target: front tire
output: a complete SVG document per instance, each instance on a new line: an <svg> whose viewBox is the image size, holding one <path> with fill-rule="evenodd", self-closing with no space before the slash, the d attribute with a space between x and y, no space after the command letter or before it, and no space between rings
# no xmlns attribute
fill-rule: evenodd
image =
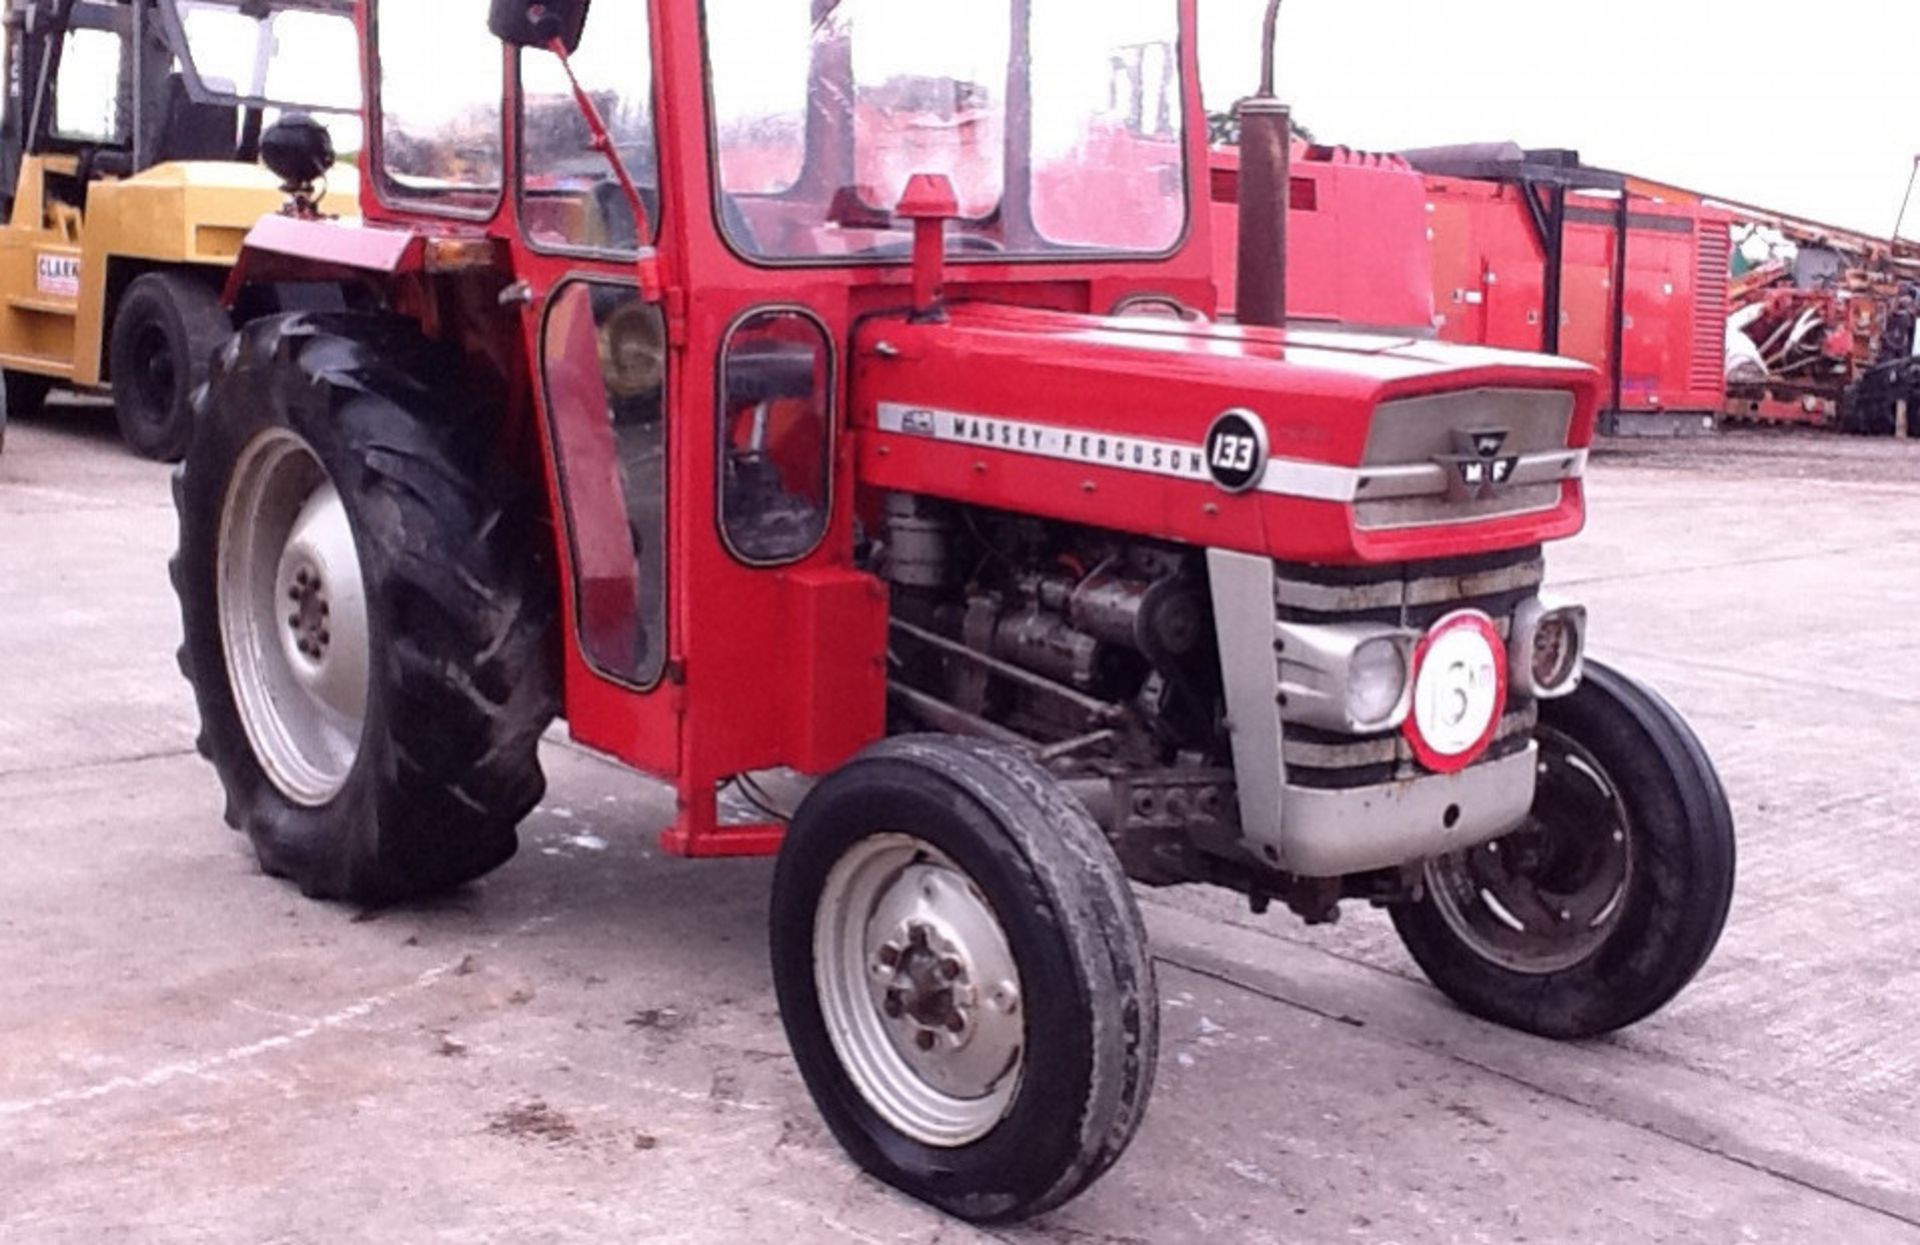
<svg viewBox="0 0 1920 1245"><path fill-rule="evenodd" d="M1393 908L1392 921L1412 956L1432 982L1468 1012L1510 1027L1559 1040L1592 1037L1633 1025L1669 1003L1706 964L1724 928L1733 895L1736 856L1733 819L1723 787L1700 741L1659 694L1607 666L1589 662L1584 684L1569 697L1540 704L1540 783L1528 824L1506 838L1429 862L1423 899Z"/></svg>
<svg viewBox="0 0 1920 1245"><path fill-rule="evenodd" d="M250 324L220 355L202 404L198 432L174 482L182 533L173 571L186 636L180 659L202 715L201 751L215 764L227 793L227 821L250 835L265 871L294 880L307 895L374 905L449 889L497 867L515 852L517 825L545 791L536 745L557 707L549 641L553 606L534 506L488 470L495 420L459 386L460 364L400 322L375 317L291 315Z"/></svg>
<svg viewBox="0 0 1920 1245"><path fill-rule="evenodd" d="M1157 1006L1142 924L1118 861L1090 815L1044 772L1018 756L974 742L920 735L881 743L819 785L801 806L777 863L771 919L774 978L784 1025L801 1072L827 1124L854 1160L877 1178L961 1217L986 1223L1022 1219L1067 1202L1106 1171L1130 1143L1150 1095L1157 1048Z"/></svg>
<svg viewBox="0 0 1920 1245"><path fill-rule="evenodd" d="M208 378L213 355L233 332L233 324L211 283L186 273L160 272L143 275L129 285L114 314L109 353L115 415L124 441L139 455L155 461L176 462L186 453L193 434L193 395Z"/></svg>

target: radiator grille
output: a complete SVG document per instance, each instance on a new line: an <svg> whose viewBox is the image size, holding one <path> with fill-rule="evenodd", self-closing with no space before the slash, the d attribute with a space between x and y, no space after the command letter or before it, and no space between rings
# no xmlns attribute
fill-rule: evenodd
<svg viewBox="0 0 1920 1245"><path fill-rule="evenodd" d="M1375 568L1328 568L1280 564L1276 569L1276 616L1282 621L1313 624L1370 622L1425 629L1456 610L1477 609L1491 617L1502 635L1509 634L1514 613L1523 601L1538 595L1545 574L1542 550L1534 547L1485 556ZM1288 722L1285 728L1284 752L1289 784L1322 789L1345 789L1391 782L1420 772L1409 743L1399 731L1359 738ZM1524 750L1534 734L1538 712L1531 698L1511 695L1495 741L1480 763Z"/></svg>
<svg viewBox="0 0 1920 1245"><path fill-rule="evenodd" d="M1693 390L1721 393L1725 386L1726 350L1726 326L1730 285L1731 240L1727 224L1707 222L1701 225L1699 232L1695 311L1695 329L1690 371L1690 385Z"/></svg>

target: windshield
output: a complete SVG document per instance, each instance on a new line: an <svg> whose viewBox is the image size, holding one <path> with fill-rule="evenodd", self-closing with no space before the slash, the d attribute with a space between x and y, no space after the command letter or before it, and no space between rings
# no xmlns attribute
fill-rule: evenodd
<svg viewBox="0 0 1920 1245"><path fill-rule="evenodd" d="M176 7L184 37L183 59L205 95L223 102L325 113L358 114L360 99L358 45L350 0L287 0L283 4L249 0L178 0Z"/></svg>
<svg viewBox="0 0 1920 1245"><path fill-rule="evenodd" d="M917 173L944 173L954 185L963 218L949 231L949 250L959 255L1161 254L1179 244L1187 219L1177 0L933 0L906 6L895 0L726 0L705 6L723 227L742 253L775 261L903 260L909 248L909 224L893 212L910 178Z"/></svg>

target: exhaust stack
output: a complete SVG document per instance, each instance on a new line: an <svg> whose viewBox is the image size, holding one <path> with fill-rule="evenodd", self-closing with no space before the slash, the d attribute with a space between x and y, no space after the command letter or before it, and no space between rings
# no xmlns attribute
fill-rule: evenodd
<svg viewBox="0 0 1920 1245"><path fill-rule="evenodd" d="M1239 221L1236 317L1242 324L1283 327L1287 317L1287 240L1291 187L1291 110L1275 95L1275 59L1278 14L1283 0L1270 0L1263 29L1261 86L1258 94L1239 103L1241 167L1239 185Z"/></svg>

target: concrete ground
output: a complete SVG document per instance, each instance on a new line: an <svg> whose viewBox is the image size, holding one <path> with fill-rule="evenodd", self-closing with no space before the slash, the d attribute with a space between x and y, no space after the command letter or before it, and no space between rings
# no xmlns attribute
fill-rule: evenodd
<svg viewBox="0 0 1920 1245"><path fill-rule="evenodd" d="M1911 753L1920 718L1911 634L1920 610L1920 446L1769 435L1609 452L1594 464L1592 531L1554 556L1556 583L1592 606L1600 651L1654 681L1692 718L1724 770L1743 836L1740 892L1724 944L1700 981L1663 1014L1618 1039L1560 1047L1468 1020L1421 982L1377 913L1314 932L1198 891L1143 895L1158 954L1165 1040L1157 1099L1133 1150L1087 1197L1033 1226L987 1233L944 1219L855 1173L820 1126L784 1048L765 968L767 864L689 864L662 859L652 843L668 804L652 785L563 745L547 750L551 790L508 868L445 902L373 915L309 903L258 873L243 842L223 828L214 776L191 751L195 715L172 660L179 627L164 568L175 537L165 471L122 454L102 413L70 411L10 430L0 481L0 1242L667 1241L902 1242L1920 1241L1920 914L1909 892L1920 799Z"/></svg>

